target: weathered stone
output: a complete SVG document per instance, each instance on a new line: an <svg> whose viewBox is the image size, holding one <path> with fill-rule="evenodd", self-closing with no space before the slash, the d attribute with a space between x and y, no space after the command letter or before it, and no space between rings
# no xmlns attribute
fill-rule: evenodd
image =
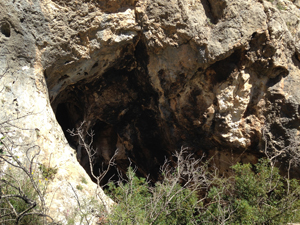
<svg viewBox="0 0 300 225"><path fill-rule="evenodd" d="M90 174L90 170L86 152L80 148L78 140L68 134L67 129L77 128L84 120L83 131L95 130L93 147L97 148L95 171L107 164L118 147L119 153L116 159L118 169L125 172L130 160L138 169L138 175L151 174L153 181L158 179L159 166L181 146L188 146L192 152L199 156L205 153L208 158L214 156L214 162L223 173L235 162L254 162L266 152L270 154L282 153L282 163L298 159L299 126L300 82L300 12L295 3L288 0L279 1L197 0L129 0L79 1L74 0L4 1L0 2L0 46L1 104L0 122L13 118L17 126L28 129L34 133L19 132L16 137L22 143L37 143L41 148L41 161L51 161L51 165L60 169L49 190L55 194L50 209L50 214L63 221L63 212L73 194L68 183L76 186L80 176L87 177L82 167ZM81 195L90 196L95 186L90 182ZM295 176L298 170L296 166L292 171ZM39 138L35 133L35 129L39 129ZM113 169L108 175L113 175Z"/></svg>

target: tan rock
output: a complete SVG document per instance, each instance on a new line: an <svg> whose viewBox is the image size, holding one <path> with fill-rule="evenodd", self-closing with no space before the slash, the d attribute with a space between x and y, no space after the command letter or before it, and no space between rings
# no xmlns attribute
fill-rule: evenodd
<svg viewBox="0 0 300 225"><path fill-rule="evenodd" d="M268 1L211 0L207 2L196 0L112 0L100 1L52 0L26 1L16 0L14 4L10 1L0 1L0 99L1 105L0 124L11 119L20 130L4 134L13 138L15 144L38 145L41 151L38 159L40 163L50 163L51 167L58 168L57 175L48 188L47 202L50 214L62 223L66 222L65 211L78 205L72 188L80 184L81 176L88 181L77 194L81 200L93 198L97 186L89 179L90 170L87 155L79 145L78 139L71 137L65 130L79 127L82 121L86 121L82 131L95 131L95 138L93 146L96 150L94 171L107 163L118 147L119 153L116 158L117 167L122 173L126 172L129 161L138 166L138 173L145 176L151 172L150 178L156 181L161 163L182 145L190 147L190 151L200 155L204 152L209 156L217 155L214 162L224 171L235 162L239 161L255 163L265 150L271 153L285 150L283 159L297 159L298 151L295 147L299 141L300 67L300 12L296 2L285 0L272 2ZM22 158L27 149L15 148L15 152ZM107 205L113 205L112 201L99 190ZM293 171L297 176L298 166Z"/></svg>

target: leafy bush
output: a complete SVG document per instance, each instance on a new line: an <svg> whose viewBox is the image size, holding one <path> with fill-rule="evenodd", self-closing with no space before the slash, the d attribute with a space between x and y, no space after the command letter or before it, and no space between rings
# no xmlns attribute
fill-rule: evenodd
<svg viewBox="0 0 300 225"><path fill-rule="evenodd" d="M298 181L285 179L281 176L280 176L278 168L271 166L267 160L261 159L259 163L253 168L250 164L237 164L232 167L235 174L234 177L229 178L221 185L217 185L211 188L208 195L214 203L209 205L204 214L204 218L209 219L214 221L210 215L212 215L220 220L222 213L223 219L227 219L229 224L285 224L288 222L292 222L299 221L300 217L298 215L299 208L300 187Z"/></svg>
<svg viewBox="0 0 300 225"><path fill-rule="evenodd" d="M114 213L110 215L110 221L117 223L122 223L126 224L137 223L146 224L146 220L147 211L146 213L147 202L150 197L150 194L148 190L148 184L145 178L138 178L135 174L134 170L129 166L127 174L128 180L124 184L120 182L118 187L112 182L108 184L108 193L110 193L113 200L118 203L113 210Z"/></svg>
<svg viewBox="0 0 300 225"><path fill-rule="evenodd" d="M266 159L261 159L257 164L253 166L249 164L237 164L232 167L233 176L226 178L222 177L217 173L209 174L206 167L202 167L207 171L200 173L203 181L200 180L201 187L194 184L187 186L184 182L180 184L176 170L173 170L173 176L164 176L164 180L158 183L154 186L149 185L145 178L139 178L135 175L135 171L129 166L126 181L118 182L117 185L113 183L109 183L109 187L107 193L117 203L108 217L108 222L112 224L283 224L300 221L300 186L298 181L294 179L287 179L280 175L278 169ZM192 174L183 174L179 178L183 178Z"/></svg>
<svg viewBox="0 0 300 225"><path fill-rule="evenodd" d="M124 183L120 183L117 187L113 182L109 183L109 188L107 193L118 203L113 210L113 212L109 217L110 223L115 224L189 224L190 219L193 215L194 211L193 206L197 201L196 195L191 193L189 189L184 189L178 184L171 186L164 182L158 183L153 187L149 185L145 178L138 178L135 174L134 170L129 166L127 174L128 180Z"/></svg>
<svg viewBox="0 0 300 225"><path fill-rule="evenodd" d="M57 168L52 168L54 167L47 166L43 164L40 164L39 167L40 171L41 171L44 178L48 179L53 180L55 176L56 175L58 170Z"/></svg>
<svg viewBox="0 0 300 225"><path fill-rule="evenodd" d="M76 185L76 189L80 191L84 190L83 189L83 187L79 184L80 185Z"/></svg>
<svg viewBox="0 0 300 225"><path fill-rule="evenodd" d="M9 168L7 173L1 177L0 184L0 192L1 190L0 199L0 214L1 222L8 225L11 224L44 224L44 218L39 215L42 213L37 213L41 210L39 207L39 198L38 194L34 188L30 179L20 170L13 168Z"/></svg>
<svg viewBox="0 0 300 225"><path fill-rule="evenodd" d="M80 183L87 184L88 183L86 179L83 177L81 177L80 181L82 182Z"/></svg>

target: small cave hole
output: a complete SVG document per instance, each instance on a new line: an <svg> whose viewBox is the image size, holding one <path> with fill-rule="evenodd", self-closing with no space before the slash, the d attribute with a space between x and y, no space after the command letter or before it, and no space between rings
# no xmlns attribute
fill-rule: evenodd
<svg viewBox="0 0 300 225"><path fill-rule="evenodd" d="M204 72L204 69L201 67L200 67L196 70L199 72Z"/></svg>
<svg viewBox="0 0 300 225"><path fill-rule="evenodd" d="M4 23L1 23L0 27L1 33L7 37L10 37L11 33L10 26L10 24L6 22L2 22Z"/></svg>
<svg viewBox="0 0 300 225"><path fill-rule="evenodd" d="M97 67L99 65L97 61L92 67L92 69Z"/></svg>
<svg viewBox="0 0 300 225"><path fill-rule="evenodd" d="M212 71L214 72L206 73L211 74L212 77L213 75L213 79L215 83L220 83L226 81L231 74L237 69L238 69L239 63L241 56L241 50L237 50L227 58L223 60L218 61L212 65L206 70L208 71Z"/></svg>
<svg viewBox="0 0 300 225"><path fill-rule="evenodd" d="M104 62L103 67L106 67L108 64L106 60L105 63Z"/></svg>
<svg viewBox="0 0 300 225"><path fill-rule="evenodd" d="M251 35L251 39L255 38L255 37L257 33L258 32L255 32Z"/></svg>
<svg viewBox="0 0 300 225"><path fill-rule="evenodd" d="M273 78L269 78L269 79L266 85L268 86L266 87L271 87L278 83L282 79L282 75L279 75Z"/></svg>
<svg viewBox="0 0 300 225"><path fill-rule="evenodd" d="M282 66L279 66L272 69L272 77L278 77L276 76L286 77L289 73L288 69Z"/></svg>
<svg viewBox="0 0 300 225"><path fill-rule="evenodd" d="M293 54L292 59L293 62L295 66L297 66L300 70L300 53L297 53L297 52Z"/></svg>
<svg viewBox="0 0 300 225"><path fill-rule="evenodd" d="M74 61L67 60L67 62L66 60L64 64L67 65L73 62Z"/></svg>
<svg viewBox="0 0 300 225"><path fill-rule="evenodd" d="M203 6L207 17L208 22L213 24L217 24L218 22L222 17L224 13L224 10L226 7L227 6L225 1L221 0L201 0Z"/></svg>

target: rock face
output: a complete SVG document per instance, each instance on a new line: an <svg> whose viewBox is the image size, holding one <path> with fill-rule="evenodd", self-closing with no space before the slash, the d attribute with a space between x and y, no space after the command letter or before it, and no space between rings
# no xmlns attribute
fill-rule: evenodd
<svg viewBox="0 0 300 225"><path fill-rule="evenodd" d="M84 172L76 160L73 152L77 150L77 159L85 170L90 173L87 155L79 146L78 141L65 130L79 127L84 120L83 131L95 131L93 146L97 151L94 171L107 163L117 148L118 154L116 160L119 170L125 171L130 162L138 166L139 175L151 174L153 180L158 179L158 170L163 161L182 146L188 146L189 150L199 156L204 153L208 158L214 156L214 163L224 172L237 161L255 163L265 152L269 155L280 155L283 163L293 160L297 165L300 118L300 91L300 18L299 3L286 0L278 1L252 0L128 0L79 1L75 0L14 0L6 1L2 0L0 6L2 11L0 29L1 88L0 97L2 101L0 117L2 122L8 118L19 118L17 123L31 129L39 129L40 136L30 140L40 144L45 161L52 154L53 164L59 168L57 183L63 180L76 180ZM52 207L53 213L60 213L58 208ZM295 167L292 172L297 173L299 167ZM30 117L20 118L30 113ZM115 172L110 170L109 177ZM72 167L72 172L67 170Z"/></svg>

